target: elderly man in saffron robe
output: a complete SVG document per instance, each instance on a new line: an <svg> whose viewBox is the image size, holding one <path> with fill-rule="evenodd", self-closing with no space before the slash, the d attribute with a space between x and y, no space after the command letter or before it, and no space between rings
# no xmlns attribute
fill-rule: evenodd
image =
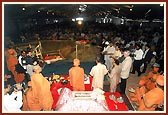
<svg viewBox="0 0 168 115"><path fill-rule="evenodd" d="M53 103L53 100L52 95L50 89L50 82L41 74L42 68L38 65L34 65L36 66L33 66L34 73L32 75L31 79L33 91L34 96L37 98L38 98L39 102L42 106L42 110L45 111L50 111Z"/></svg>
<svg viewBox="0 0 168 115"><path fill-rule="evenodd" d="M141 96L145 93L153 89L154 87L155 89L155 83L157 78L160 74L158 73L159 69L158 67L154 67L152 71L149 72L146 76L142 76L138 83L138 87L134 88L135 90L135 92L131 92L129 93L130 97L130 99L131 101L137 103L135 104L139 106L139 103L141 99Z"/></svg>
<svg viewBox="0 0 168 115"><path fill-rule="evenodd" d="M73 91L84 91L85 90L84 81L84 69L80 67L79 68L80 62L80 60L78 59L74 59L73 61L74 67L70 68L69 72L70 84L73 88Z"/></svg>
<svg viewBox="0 0 168 115"><path fill-rule="evenodd" d="M156 82L156 87L148 92L142 95L142 100L141 98L140 104L138 110L139 111L155 111L155 110L158 106L159 108L162 103L163 105L164 97L164 76L160 75L161 76L157 77Z"/></svg>

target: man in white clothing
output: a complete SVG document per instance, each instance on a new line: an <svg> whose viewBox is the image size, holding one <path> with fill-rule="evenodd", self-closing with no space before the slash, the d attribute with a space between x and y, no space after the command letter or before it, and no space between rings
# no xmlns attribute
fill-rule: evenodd
<svg viewBox="0 0 168 115"><path fill-rule="evenodd" d="M104 56L105 64L106 65L108 70L111 71L112 67L112 55L114 55L115 51L116 51L114 45L113 47L113 43L111 41L108 46L107 45L107 49L106 47L103 52Z"/></svg>
<svg viewBox="0 0 168 115"><path fill-rule="evenodd" d="M21 111L22 103L23 105L22 98L22 91L18 90L21 88L20 82L19 84L16 84L16 88L14 88L14 90L10 95L9 93L11 89L11 86L7 84L5 84L4 89L4 99L3 97L4 102L3 107L4 105L4 111L10 111L12 112Z"/></svg>
<svg viewBox="0 0 168 115"><path fill-rule="evenodd" d="M123 54L125 58L123 62L121 64L121 70L120 76L121 78L120 89L121 93L120 91L121 94L125 94L126 84L127 79L128 79L130 71L132 64L132 58L128 55L130 55L130 51L126 49L123 53Z"/></svg>
<svg viewBox="0 0 168 115"><path fill-rule="evenodd" d="M135 71L139 72L138 73L138 78L141 74L140 67L142 63L142 58L144 53L143 52L141 48L141 45L137 43L135 45L136 49L134 53L134 57L133 68L131 73L134 74L135 74Z"/></svg>
<svg viewBox="0 0 168 115"><path fill-rule="evenodd" d="M101 63L103 62L102 61L100 57L97 57L96 60L97 65L93 66L90 72L90 74L93 78L92 85L93 89L99 88L103 90L103 85L104 77L108 72L108 71L105 65Z"/></svg>

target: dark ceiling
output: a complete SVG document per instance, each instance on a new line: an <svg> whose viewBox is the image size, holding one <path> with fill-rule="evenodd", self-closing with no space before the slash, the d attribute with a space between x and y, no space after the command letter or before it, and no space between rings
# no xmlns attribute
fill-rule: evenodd
<svg viewBox="0 0 168 115"><path fill-rule="evenodd" d="M104 18L105 16L110 17L115 16L120 17L124 17L128 19L134 19L132 20L139 19L149 19L147 20L159 19L163 20L164 16L164 6L161 7L160 4L81 4L77 3L79 4L5 4L4 7L4 14L5 18L16 19L21 18L19 19L30 18L46 18L51 17L68 19L77 18L75 17L81 16L87 19ZM24 6L25 10L21 10ZM132 8L132 11L129 10Z"/></svg>

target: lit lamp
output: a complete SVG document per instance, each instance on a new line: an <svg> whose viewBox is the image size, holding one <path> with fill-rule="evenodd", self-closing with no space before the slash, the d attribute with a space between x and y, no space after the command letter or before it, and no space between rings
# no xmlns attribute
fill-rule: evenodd
<svg viewBox="0 0 168 115"><path fill-rule="evenodd" d="M82 24L83 20L83 18L76 18L77 23L80 25Z"/></svg>
<svg viewBox="0 0 168 115"><path fill-rule="evenodd" d="M82 23L81 19L80 21L79 19L78 24L81 25Z"/></svg>

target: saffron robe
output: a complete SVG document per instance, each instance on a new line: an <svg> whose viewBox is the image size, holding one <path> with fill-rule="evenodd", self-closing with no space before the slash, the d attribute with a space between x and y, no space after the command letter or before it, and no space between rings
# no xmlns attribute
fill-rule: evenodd
<svg viewBox="0 0 168 115"><path fill-rule="evenodd" d="M18 62L17 58L13 55L8 55L6 59L7 67L9 71L11 71L14 77L15 82L17 83L21 83L25 78L25 77L24 73L17 73L15 67L16 64L17 66Z"/></svg>
<svg viewBox="0 0 168 115"><path fill-rule="evenodd" d="M45 78L44 77L41 73L37 74L38 73L33 73L31 79L33 91L33 93L36 99L37 98L39 101L40 105L42 105L42 109L45 111L50 111L53 103L53 100L52 95L50 89L50 85L49 81Z"/></svg>
<svg viewBox="0 0 168 115"><path fill-rule="evenodd" d="M85 90L84 81L84 69L80 67L73 67L71 68L70 68L69 72L70 84L73 88L73 91L84 91Z"/></svg>
<svg viewBox="0 0 168 115"><path fill-rule="evenodd" d="M41 106L38 99L34 97L33 93L33 89L29 88L26 92L26 94L23 94L23 106L22 110L25 111L38 111L42 110L42 104Z"/></svg>
<svg viewBox="0 0 168 115"><path fill-rule="evenodd" d="M163 103L164 99L164 91L162 89L158 88L155 88L146 93L144 97L145 98L143 101L143 99L141 99L140 104L138 110L139 111L155 111L155 107L156 108ZM144 102L144 101L145 99L146 104L147 103L153 106L150 107L147 107Z"/></svg>

